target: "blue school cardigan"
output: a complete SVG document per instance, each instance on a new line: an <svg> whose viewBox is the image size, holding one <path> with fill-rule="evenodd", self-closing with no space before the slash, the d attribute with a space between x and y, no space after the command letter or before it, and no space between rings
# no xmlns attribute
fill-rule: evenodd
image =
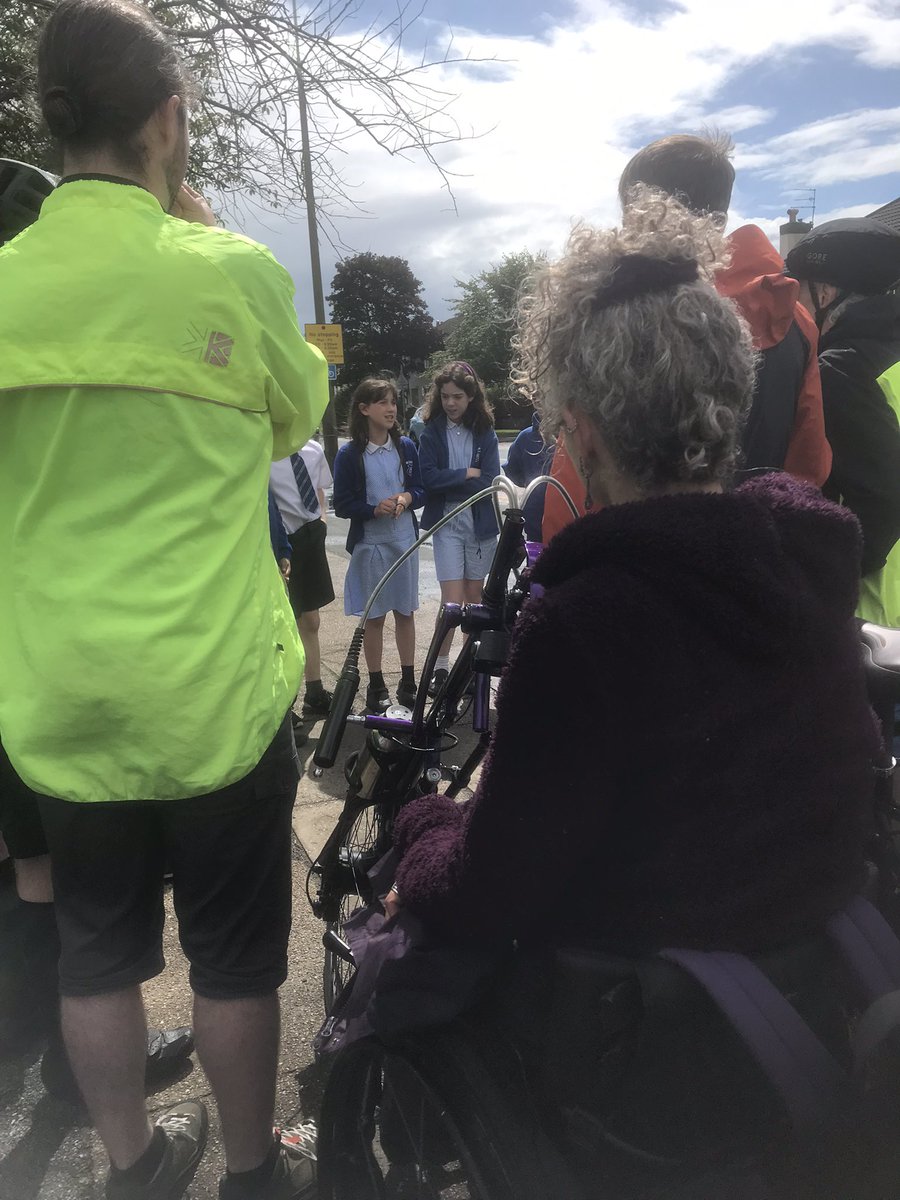
<svg viewBox="0 0 900 1200"><path fill-rule="evenodd" d="M473 448L471 466L481 468L481 477L465 479L465 469L450 469L446 430L447 422L445 414L441 413L426 424L420 438L419 453L422 480L425 488L425 505L422 517L422 528L429 529L442 518L447 501L457 504L488 486L500 472L499 447L496 434L492 427L480 433L473 433ZM473 516L475 536L480 540L491 538L499 532L492 500L487 498L474 505Z"/></svg>
<svg viewBox="0 0 900 1200"><path fill-rule="evenodd" d="M350 519L350 527L346 542L346 550L351 553L354 547L363 537L365 521L374 519L375 507L367 502L365 470L363 458L365 451L352 441L339 450L334 463L333 505L336 517ZM403 468L403 490L412 496L412 510L422 507L424 494L419 463L419 456L414 443L409 437L401 436L400 441L400 455ZM418 537L418 523L413 511L413 521L415 532Z"/></svg>

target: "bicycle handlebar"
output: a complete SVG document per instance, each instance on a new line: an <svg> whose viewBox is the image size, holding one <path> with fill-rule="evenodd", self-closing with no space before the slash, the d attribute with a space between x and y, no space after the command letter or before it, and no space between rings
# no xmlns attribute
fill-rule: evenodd
<svg viewBox="0 0 900 1200"><path fill-rule="evenodd" d="M379 583L371 596L351 642L313 760L315 777L320 777L324 770L334 766L360 684L359 662L362 646L366 617L377 594L407 557L416 551L424 541L459 512L484 498L494 496L501 490L509 495L512 489L502 475L488 488L469 498L443 517L433 529L416 540L392 566ZM516 570L525 559L524 518L520 509L510 507L505 512L498 543L482 595L484 605L493 611L494 620L504 623L507 579L511 571ZM416 731L422 727L426 698L421 688L414 709L412 725ZM436 645L434 640L426 664L431 663L447 630L445 626ZM545 481L559 487L558 481L542 477L524 490L526 498L535 485ZM451 609L459 610L454 606L446 605L447 617Z"/></svg>

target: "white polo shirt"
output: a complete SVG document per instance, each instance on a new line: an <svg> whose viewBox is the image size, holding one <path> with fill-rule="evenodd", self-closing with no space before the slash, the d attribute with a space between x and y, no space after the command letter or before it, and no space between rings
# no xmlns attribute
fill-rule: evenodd
<svg viewBox="0 0 900 1200"><path fill-rule="evenodd" d="M272 491L287 532L291 534L303 525L321 517L323 513L311 513L301 499L290 457L276 461L271 465L270 480ZM323 449L315 439L310 439L299 451L307 468L313 486L317 494L332 485L333 479Z"/></svg>

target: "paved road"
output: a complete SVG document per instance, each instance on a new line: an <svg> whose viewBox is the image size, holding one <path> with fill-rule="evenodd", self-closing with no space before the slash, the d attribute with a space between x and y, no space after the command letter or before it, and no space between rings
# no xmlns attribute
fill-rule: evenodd
<svg viewBox="0 0 900 1200"><path fill-rule="evenodd" d="M0 1200L100 1200L106 1169L105 1155L95 1134L68 1106L49 1099L42 1090L36 1051L0 1065ZM290 948L290 975L281 992L284 1028L278 1083L278 1118L285 1123L317 1113L323 1077L311 1059L310 1042L322 1018L320 925L310 914L303 888L310 854L314 855L333 825L344 789L340 764L317 782L308 774L300 781L295 808L294 923ZM169 1027L190 1023L191 1002L186 965L178 945L176 924L169 903L165 931L167 970L144 989L150 1023ZM216 1200L218 1176L225 1169L215 1109L204 1074L195 1059L181 1081L150 1099L153 1109L188 1098L201 1098L210 1105L211 1127L209 1145L191 1193L195 1200ZM355 622L345 616L339 599L322 613L323 678L327 686L337 678ZM424 656L439 597L430 550L423 550L420 563L419 666ZM329 523L328 550L337 594L340 598L347 561L344 545L347 524L332 517ZM399 663L389 632L386 637L385 676L393 689L399 680ZM359 730L349 731L340 761L362 741ZM452 759L461 763L473 740L469 730ZM309 761L320 726L310 727L311 740L301 753Z"/></svg>

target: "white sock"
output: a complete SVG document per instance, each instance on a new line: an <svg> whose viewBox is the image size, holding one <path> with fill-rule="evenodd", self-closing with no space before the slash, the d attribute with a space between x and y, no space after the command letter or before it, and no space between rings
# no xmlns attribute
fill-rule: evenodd
<svg viewBox="0 0 900 1200"><path fill-rule="evenodd" d="M442 669L449 672L450 662L449 655L438 656L436 663L436 670L440 670Z"/></svg>

